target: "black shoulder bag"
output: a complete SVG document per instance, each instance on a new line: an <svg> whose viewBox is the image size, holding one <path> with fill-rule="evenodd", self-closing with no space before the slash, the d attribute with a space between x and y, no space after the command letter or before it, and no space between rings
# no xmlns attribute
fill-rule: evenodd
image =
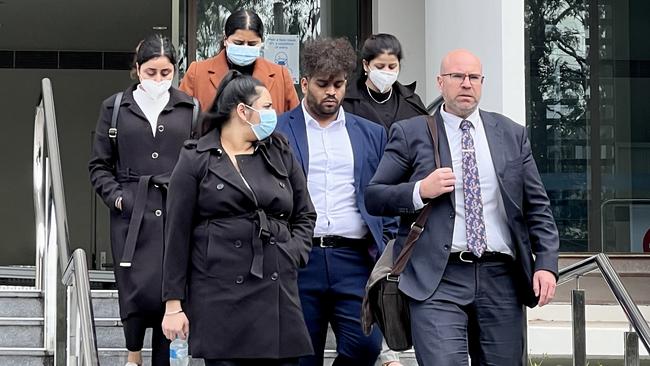
<svg viewBox="0 0 650 366"><path fill-rule="evenodd" d="M123 92L118 92L114 101L114 102L110 127L108 131L108 136L110 140L112 149L116 155L118 151L117 148L117 132L118 134L117 123L118 115L123 95ZM193 97L193 107L190 136L190 139L198 139L199 135L197 130L199 117L199 102L197 98Z"/></svg>
<svg viewBox="0 0 650 366"><path fill-rule="evenodd" d="M394 239L389 242L373 270L366 286L366 293L363 301L362 312L362 323L366 334L370 332L372 324L376 323L382 332L389 348L395 351L403 351L412 347L410 316L408 298L398 288L400 275L405 268L410 258L416 242L425 229L425 225L432 206L428 203L422 210L416 220L412 225L403 247L396 260L393 261L393 249ZM433 116L427 116L426 119L432 139L436 169L441 167L438 146L437 125Z"/></svg>

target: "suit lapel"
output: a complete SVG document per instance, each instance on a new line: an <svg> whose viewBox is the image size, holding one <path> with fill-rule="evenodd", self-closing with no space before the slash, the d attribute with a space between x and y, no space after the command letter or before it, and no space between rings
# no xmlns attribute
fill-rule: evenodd
<svg viewBox="0 0 650 366"><path fill-rule="evenodd" d="M438 140L439 148L438 146L440 157L442 167L449 167L453 169L453 166L450 148L443 119L438 108L438 110L434 115L434 116L438 129ZM455 196L453 192L449 195L452 205L455 209ZM462 179L462 172L456 172L456 179Z"/></svg>
<svg viewBox="0 0 650 366"><path fill-rule="evenodd" d="M296 156L301 164L305 177L308 174L309 160L308 142L305 121L301 105L300 105L289 113L289 125L291 132L291 137L294 141L294 145L297 153Z"/></svg>
<svg viewBox="0 0 650 366"><path fill-rule="evenodd" d="M363 143L357 143L361 141L364 141L356 119L349 113L345 113L346 122L346 127L350 141L353 153L354 163L354 168L355 186L357 193L359 189L358 185L360 181L361 174L363 166L363 157L365 152Z"/></svg>
<svg viewBox="0 0 650 366"><path fill-rule="evenodd" d="M483 123L492 161L495 169L496 174L500 182L503 177L505 165L505 159L504 150L502 149L503 143L503 132L497 120L489 114L479 111Z"/></svg>
<svg viewBox="0 0 650 366"><path fill-rule="evenodd" d="M210 81L213 86L217 90L225 74L228 70L228 64L226 59L225 50L222 50L218 55L213 58L209 66L208 72Z"/></svg>

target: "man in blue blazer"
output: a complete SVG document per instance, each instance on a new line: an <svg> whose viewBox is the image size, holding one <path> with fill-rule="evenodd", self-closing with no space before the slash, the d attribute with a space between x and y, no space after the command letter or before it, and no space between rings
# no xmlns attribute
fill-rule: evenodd
<svg viewBox="0 0 650 366"><path fill-rule="evenodd" d="M366 193L366 203L369 213L379 215L402 215L394 250L396 256L402 248L411 225L425 204L431 206L428 219L399 282L399 289L409 297L415 353L420 365L451 366L468 365L468 354L473 365L522 365L524 306L544 305L553 298L556 284L559 238L547 196L533 158L526 128L499 114L478 109L484 77L480 60L466 49L449 52L443 60L437 81L445 103L435 115L441 166L436 166L431 133L424 118L418 117L393 124L385 153Z"/></svg>
<svg viewBox="0 0 650 366"><path fill-rule="evenodd" d="M303 311L316 355L299 360L302 366L322 365L327 328L330 323L337 338L337 357L333 365L373 366L380 350L381 335L376 331L369 336L363 334L360 322L361 305L364 293L364 287L376 258L391 235L390 222L396 229L395 220L370 215L366 210L364 190L374 174L386 144L386 136L383 127L342 110L341 105L345 91L347 79L354 69L356 62L355 52L347 39L320 39L307 43L302 54L304 74L300 82L305 97L298 107L280 116L277 129L286 136L307 178L310 195L317 212L313 246L308 265L299 272L298 281Z"/></svg>

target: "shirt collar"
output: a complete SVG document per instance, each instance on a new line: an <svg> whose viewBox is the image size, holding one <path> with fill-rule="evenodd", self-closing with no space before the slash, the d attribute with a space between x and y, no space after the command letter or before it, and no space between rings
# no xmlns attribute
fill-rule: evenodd
<svg viewBox="0 0 650 366"><path fill-rule="evenodd" d="M447 112L444 109L445 103L440 108L440 112L442 117L445 124L448 129L460 129L460 125L463 120L467 120L471 122L474 129L480 128L481 120L479 110L478 108L469 116L466 118L462 118Z"/></svg>
<svg viewBox="0 0 650 366"><path fill-rule="evenodd" d="M306 126L309 127L309 126L321 128L320 125L307 110L305 106L305 99L303 98L301 105L305 119ZM341 107L340 105L338 113L337 118L329 124L326 128L328 128L338 124L341 124L344 128L346 124L345 115L342 105Z"/></svg>

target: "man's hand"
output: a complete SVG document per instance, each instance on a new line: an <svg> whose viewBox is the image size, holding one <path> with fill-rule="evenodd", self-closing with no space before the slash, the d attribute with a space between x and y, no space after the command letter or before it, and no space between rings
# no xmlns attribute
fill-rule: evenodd
<svg viewBox="0 0 650 366"><path fill-rule="evenodd" d="M556 280L554 274L546 270L539 270L534 273L533 280L533 286L534 294L539 297L538 306L542 307L550 302L554 298L556 285Z"/></svg>
<svg viewBox="0 0 650 366"><path fill-rule="evenodd" d="M455 183L455 176L451 168L445 167L435 170L420 182L419 191L420 195L423 200L426 199L434 198L442 194L453 191Z"/></svg>

